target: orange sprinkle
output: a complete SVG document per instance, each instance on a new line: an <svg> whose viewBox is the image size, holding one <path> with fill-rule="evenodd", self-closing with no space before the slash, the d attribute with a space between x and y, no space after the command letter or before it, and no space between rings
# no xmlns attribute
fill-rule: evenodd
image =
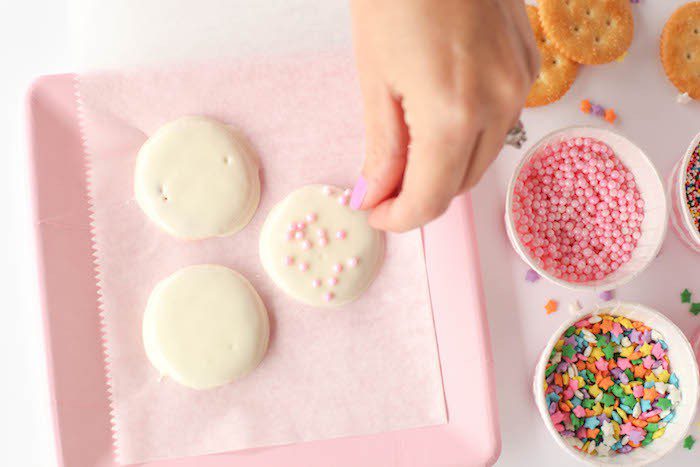
<svg viewBox="0 0 700 467"><path fill-rule="evenodd" d="M595 376L596 384L598 384L602 381L603 377L600 373L596 373Z"/></svg>
<svg viewBox="0 0 700 467"><path fill-rule="evenodd" d="M613 324L612 320L606 318L602 320L601 328L603 332L607 333L611 331L613 326Z"/></svg>
<svg viewBox="0 0 700 467"><path fill-rule="evenodd" d="M595 438L598 434L601 431L597 428L593 429L588 429L587 432L587 437L591 439Z"/></svg>
<svg viewBox="0 0 700 467"><path fill-rule="evenodd" d="M642 358L642 356L641 352L635 351L627 358L630 360L636 360Z"/></svg>
<svg viewBox="0 0 700 467"><path fill-rule="evenodd" d="M598 371L594 364L590 362L589 361L586 365L587 369L592 373L597 373Z"/></svg>
<svg viewBox="0 0 700 467"><path fill-rule="evenodd" d="M608 364L608 366L609 370L611 370L618 366L617 365L615 361L616 360L611 359Z"/></svg>
<svg viewBox="0 0 700 467"><path fill-rule="evenodd" d="M659 415L655 415L651 417L649 417L645 420L650 423L656 423L660 421L660 419Z"/></svg>
<svg viewBox="0 0 700 467"><path fill-rule="evenodd" d="M592 326L591 331L594 334L599 334L601 326L599 321ZM592 346L597 346L597 342L592 342L594 343L591 343Z"/></svg>
<svg viewBox="0 0 700 467"><path fill-rule="evenodd" d="M589 417L594 416L595 414L595 412L593 410L589 409L585 409L586 416Z"/></svg>
<svg viewBox="0 0 700 467"><path fill-rule="evenodd" d="M645 388L643 398L649 401L651 401L655 400L658 394L655 388L653 387L651 388Z"/></svg>
<svg viewBox="0 0 700 467"><path fill-rule="evenodd" d="M555 372L554 379L555 384L558 386L563 386L563 382L561 374Z"/></svg>
<svg viewBox="0 0 700 467"><path fill-rule="evenodd" d="M571 410L571 408L565 403L561 403L560 402L559 407L563 412L570 412Z"/></svg>
<svg viewBox="0 0 700 467"><path fill-rule="evenodd" d="M632 424L640 428L644 428L647 424L649 422L642 420L636 419L632 419Z"/></svg>
<svg viewBox="0 0 700 467"><path fill-rule="evenodd" d="M641 445L640 444L634 443L630 441L629 443L628 441L628 445L633 446L631 447L637 448Z"/></svg>
<svg viewBox="0 0 700 467"><path fill-rule="evenodd" d="M634 376L640 378L644 378L645 374L646 376L647 370L641 365L637 365L635 366L634 367Z"/></svg>
<svg viewBox="0 0 700 467"><path fill-rule="evenodd" d="M598 384L603 390L607 390L609 388L614 385L614 384L610 377L604 377Z"/></svg>
<svg viewBox="0 0 700 467"><path fill-rule="evenodd" d="M580 360L576 362L576 368L580 371L586 368L586 363Z"/></svg>
<svg viewBox="0 0 700 467"><path fill-rule="evenodd" d="M544 308L546 309L547 314L551 314L557 311L558 307L558 302L552 299L550 299L546 304Z"/></svg>
<svg viewBox="0 0 700 467"><path fill-rule="evenodd" d="M581 110L585 113L590 113L591 111L591 106L592 108L591 102L587 99L585 99L581 101L581 105L580 106Z"/></svg>
<svg viewBox="0 0 700 467"><path fill-rule="evenodd" d="M604 115L605 120L609 122L610 123L614 123L617 117L616 113L615 112L612 108L610 108L605 111L605 117Z"/></svg>

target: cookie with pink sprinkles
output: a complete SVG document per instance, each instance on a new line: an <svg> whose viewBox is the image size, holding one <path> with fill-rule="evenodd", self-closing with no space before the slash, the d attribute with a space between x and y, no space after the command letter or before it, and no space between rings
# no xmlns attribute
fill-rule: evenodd
<svg viewBox="0 0 700 467"><path fill-rule="evenodd" d="M621 161L610 146L594 138L576 137L549 144L538 149L522 168L515 183L512 195L512 217L517 236L533 261L540 267L555 277L569 282L582 283L604 279L629 261L642 234L641 228L645 213L645 207L633 174Z"/></svg>

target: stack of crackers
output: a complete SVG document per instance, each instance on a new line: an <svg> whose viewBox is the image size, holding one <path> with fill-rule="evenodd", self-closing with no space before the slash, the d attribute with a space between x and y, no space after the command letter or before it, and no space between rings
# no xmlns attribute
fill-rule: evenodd
<svg viewBox="0 0 700 467"><path fill-rule="evenodd" d="M527 4L527 12L541 56L541 67L540 72L526 100L526 107L547 105L560 99L573 85L580 64L591 65L608 63L624 57L632 41L634 30L634 23L629 0L539 0L539 8Z"/></svg>

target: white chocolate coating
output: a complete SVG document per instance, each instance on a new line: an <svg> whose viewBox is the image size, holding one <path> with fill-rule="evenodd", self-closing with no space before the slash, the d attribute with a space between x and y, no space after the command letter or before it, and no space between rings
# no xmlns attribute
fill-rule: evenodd
<svg viewBox="0 0 700 467"><path fill-rule="evenodd" d="M257 161L236 138L229 127L209 118L193 116L178 119L162 126L145 142L138 153L135 172L135 194L137 202L150 219L173 236L190 240L229 235L242 229L252 218L258 205L260 196L260 185Z"/></svg>
<svg viewBox="0 0 700 467"><path fill-rule="evenodd" d="M143 337L146 354L153 365L162 375L168 377L185 386L195 389L206 389L216 387L239 379L254 369L261 361L266 351L269 338L269 323L266 309L261 299L251 284L237 272L220 265L203 264L183 268L158 283L149 297L143 320Z"/></svg>
<svg viewBox="0 0 700 467"><path fill-rule="evenodd" d="M350 194L335 187L319 185L309 185L294 191L272 209L264 223L260 236L260 254L262 263L269 276L285 293L302 302L315 306L339 306L357 299L371 284L382 264L384 255L384 234L368 225L366 212L352 210L348 205Z"/></svg>

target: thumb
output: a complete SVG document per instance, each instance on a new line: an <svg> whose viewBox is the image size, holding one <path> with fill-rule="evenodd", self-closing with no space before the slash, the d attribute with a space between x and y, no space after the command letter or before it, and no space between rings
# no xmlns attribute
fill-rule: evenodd
<svg viewBox="0 0 700 467"><path fill-rule="evenodd" d="M351 208L356 209L371 209L394 194L399 191L405 169L408 140L408 130L404 121L404 115L400 100L393 95L385 84L377 79L362 85L366 141L366 153L361 176L355 186L351 200Z"/></svg>

